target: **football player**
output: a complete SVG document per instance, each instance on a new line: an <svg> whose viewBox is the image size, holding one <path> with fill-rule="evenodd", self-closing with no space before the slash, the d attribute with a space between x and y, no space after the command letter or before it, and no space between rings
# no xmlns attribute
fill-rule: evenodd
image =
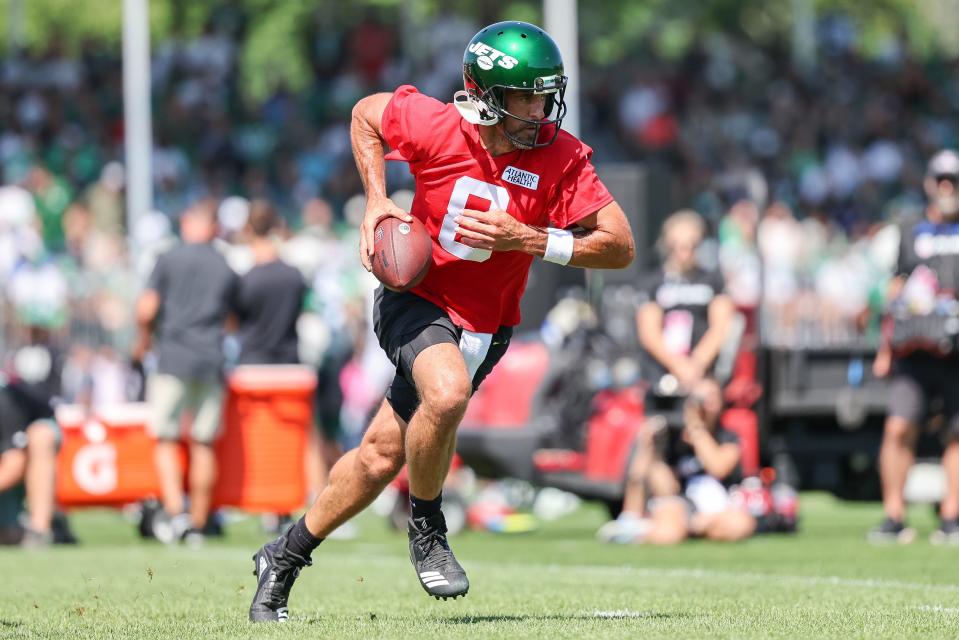
<svg viewBox="0 0 959 640"><path fill-rule="evenodd" d="M533 258L576 267L624 268L634 259L634 243L626 216L594 172L590 148L560 128L565 112L566 79L561 53L552 38L540 28L523 22L501 22L484 28L472 38L464 54L464 87L449 105L423 95L410 85L364 98L354 107L351 129L353 152L368 197L359 251L365 268L370 269L374 229L383 218L421 219L433 239L433 263L424 281L410 292L398 293L380 288L375 299L375 330L380 344L396 366L396 375L360 446L343 457L331 471L329 484L303 518L253 556L258 585L249 613L252 621L286 621L289 592L301 569L311 563L311 553L331 531L369 505L406 462L409 469L411 516L408 527L410 557L418 580L427 594L444 599L467 594L469 580L448 546L440 493L454 452L457 428L473 392L507 350L513 328L520 320L520 301ZM417 184L410 213L399 208L385 194L384 159L407 160ZM392 149L385 159L383 143Z"/></svg>

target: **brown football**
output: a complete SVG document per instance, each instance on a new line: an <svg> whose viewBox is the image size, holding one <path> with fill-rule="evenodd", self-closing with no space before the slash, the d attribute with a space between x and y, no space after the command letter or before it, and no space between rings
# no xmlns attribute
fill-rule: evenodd
<svg viewBox="0 0 959 640"><path fill-rule="evenodd" d="M394 217L382 219L375 229L372 260L372 271L375 276L388 289L399 292L406 291L418 285L426 275L432 262L432 244L431 239L423 223L415 217L410 224Z"/></svg>

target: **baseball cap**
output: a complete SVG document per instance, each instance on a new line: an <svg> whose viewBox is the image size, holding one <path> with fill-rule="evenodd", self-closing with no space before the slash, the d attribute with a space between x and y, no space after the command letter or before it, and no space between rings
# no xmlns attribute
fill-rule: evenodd
<svg viewBox="0 0 959 640"><path fill-rule="evenodd" d="M959 176L959 154L950 149L945 149L938 152L930 159L927 169L927 175L930 177L953 176Z"/></svg>
<svg viewBox="0 0 959 640"><path fill-rule="evenodd" d="M231 196L224 199L219 206L217 214L218 222L221 228L228 233L238 231L246 225L249 216L250 208L250 202L245 198L238 196Z"/></svg>

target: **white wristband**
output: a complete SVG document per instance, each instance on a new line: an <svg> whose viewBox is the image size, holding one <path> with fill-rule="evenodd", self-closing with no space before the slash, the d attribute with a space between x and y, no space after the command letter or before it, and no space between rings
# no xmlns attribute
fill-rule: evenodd
<svg viewBox="0 0 959 640"><path fill-rule="evenodd" d="M562 265L568 264L572 257L574 245L574 238L571 231L551 227L547 229L548 235L547 244L543 260Z"/></svg>

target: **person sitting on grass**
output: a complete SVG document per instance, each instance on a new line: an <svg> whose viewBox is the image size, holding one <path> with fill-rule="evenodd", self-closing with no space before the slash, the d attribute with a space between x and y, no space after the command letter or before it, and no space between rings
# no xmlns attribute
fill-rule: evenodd
<svg viewBox="0 0 959 640"><path fill-rule="evenodd" d="M0 492L11 490L21 484L25 485L29 521L12 536L0 531L0 538L10 542L20 541L21 546L34 548L45 547L53 543L52 523L54 518L56 457L60 434L52 409L47 401L31 393L28 386L8 379L0 373Z"/></svg>
<svg viewBox="0 0 959 640"><path fill-rule="evenodd" d="M723 407L722 390L714 378L705 378L696 384L684 405L682 430L671 430L660 417L654 416L643 425L637 438L637 449L629 468L622 512L618 519L604 525L597 535L604 541L622 543L676 544L691 536L723 541L737 541L750 537L757 524L752 516L731 506L727 487L741 479L741 450L737 436L718 424Z"/></svg>

